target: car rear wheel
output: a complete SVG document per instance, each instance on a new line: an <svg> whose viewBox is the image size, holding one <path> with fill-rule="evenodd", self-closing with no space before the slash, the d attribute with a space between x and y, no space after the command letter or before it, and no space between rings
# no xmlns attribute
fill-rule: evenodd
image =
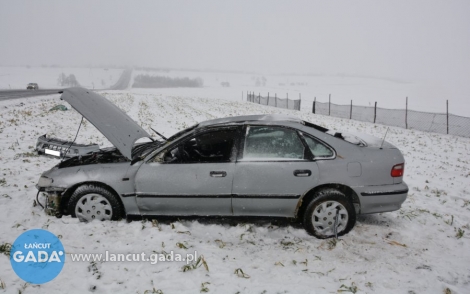
<svg viewBox="0 0 470 294"><path fill-rule="evenodd" d="M303 225L307 232L315 237L323 239L333 237L335 236L335 232L338 237L347 233L354 227L356 220L356 214L353 206L343 193L335 189L324 189L317 192L315 196L309 204L308 204L303 217Z"/></svg>
<svg viewBox="0 0 470 294"><path fill-rule="evenodd" d="M68 205L68 209L71 213L72 217L77 217L80 221L87 222L95 220L118 220L122 214L122 208L120 203L116 196L107 189L97 185L87 184L89 185L82 185L75 190L70 199Z"/></svg>

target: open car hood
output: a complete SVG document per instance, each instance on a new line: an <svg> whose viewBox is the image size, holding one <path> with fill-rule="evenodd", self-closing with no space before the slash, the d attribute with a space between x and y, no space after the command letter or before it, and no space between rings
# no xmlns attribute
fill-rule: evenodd
<svg viewBox="0 0 470 294"><path fill-rule="evenodd" d="M128 159L132 161L132 149L136 140L145 137L152 137L124 112L106 98L90 90L82 88L69 88L64 90L60 98L67 102L77 111L91 123Z"/></svg>

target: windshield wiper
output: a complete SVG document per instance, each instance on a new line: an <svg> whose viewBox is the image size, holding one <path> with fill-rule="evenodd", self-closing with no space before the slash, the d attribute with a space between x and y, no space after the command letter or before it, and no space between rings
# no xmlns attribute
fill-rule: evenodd
<svg viewBox="0 0 470 294"><path fill-rule="evenodd" d="M150 127L154 132L166 141L168 140L166 137L161 134L151 127Z"/></svg>

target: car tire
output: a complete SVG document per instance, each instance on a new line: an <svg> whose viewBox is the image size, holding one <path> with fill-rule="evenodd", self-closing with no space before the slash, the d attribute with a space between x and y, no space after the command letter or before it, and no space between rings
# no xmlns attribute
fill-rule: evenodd
<svg viewBox="0 0 470 294"><path fill-rule="evenodd" d="M318 191L308 205L303 216L303 226L308 233L318 238L323 239L335 237L334 226L336 218L336 214L338 214L337 232L337 236L341 236L348 233L354 226L356 221L356 213L353 205L347 198L344 193L332 188L329 188Z"/></svg>
<svg viewBox="0 0 470 294"><path fill-rule="evenodd" d="M97 219L98 220L119 220L123 214L122 205L115 195L107 189L101 186L92 184L87 184L78 187L71 196L68 205L68 211L71 213L72 217L77 217L80 221L87 222Z"/></svg>

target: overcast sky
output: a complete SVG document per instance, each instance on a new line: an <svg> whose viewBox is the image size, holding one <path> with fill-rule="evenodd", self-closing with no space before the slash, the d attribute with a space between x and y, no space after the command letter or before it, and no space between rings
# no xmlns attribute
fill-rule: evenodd
<svg viewBox="0 0 470 294"><path fill-rule="evenodd" d="M403 1L362 1L357 0L337 1L150 1L12 1L0 0L0 65L40 65L44 64L71 65L130 65L179 68L241 70L274 73L303 73L348 74L387 77L400 79L427 78L468 80L470 73L470 1L407 0Z"/></svg>

